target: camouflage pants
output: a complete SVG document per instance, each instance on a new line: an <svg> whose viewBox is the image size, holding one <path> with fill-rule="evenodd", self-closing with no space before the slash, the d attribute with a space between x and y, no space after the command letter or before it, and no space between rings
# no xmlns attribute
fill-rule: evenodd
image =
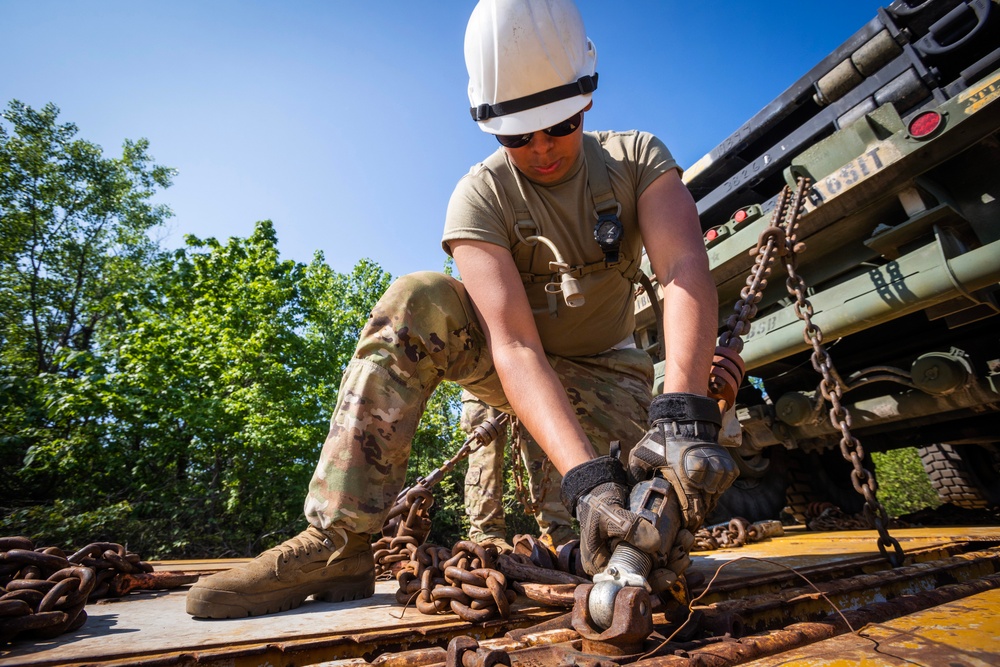
<svg viewBox="0 0 1000 667"><path fill-rule="evenodd" d="M508 538L503 504L504 486L504 452L508 439L508 428L494 441L474 451L469 455L464 498L466 513L470 523L469 538L477 543L488 538ZM554 469L548 469L543 478L541 466L532 466L532 461L543 461L543 453L521 426L521 457L528 475L531 501L539 507L534 516L543 536L547 536L557 545L574 538L571 514L561 502L558 491L561 478ZM498 411L482 402L467 391L462 393L462 429L470 434L477 425L496 416ZM545 492L545 498L539 499L540 491Z"/></svg>
<svg viewBox="0 0 1000 667"><path fill-rule="evenodd" d="M505 427L494 441L473 451L468 457L468 468L465 479L464 498L465 510L470 522L469 538L476 542L492 537L506 539L506 529L505 514L502 502L504 491L504 451L508 438L509 427ZM486 420L496 418L498 411L482 402L469 392L462 392L461 428L470 435L476 426Z"/></svg>
<svg viewBox="0 0 1000 667"><path fill-rule="evenodd" d="M377 533L405 480L411 440L430 394L443 379L455 381L488 405L511 412L465 288L459 281L439 273L423 272L405 276L394 282L375 306L360 336L356 352L345 371L327 436L303 507L310 524L322 529L337 527L356 533ZM547 357L564 387L586 435L599 453L607 453L610 441L619 440L626 454L645 431L652 384L652 361L643 351L626 348L588 357ZM542 459L538 456L530 465L540 468ZM549 483L558 494L558 480Z"/></svg>

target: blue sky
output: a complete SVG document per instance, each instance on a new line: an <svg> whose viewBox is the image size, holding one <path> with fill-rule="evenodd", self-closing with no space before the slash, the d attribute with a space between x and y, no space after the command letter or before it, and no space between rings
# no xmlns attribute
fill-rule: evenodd
<svg viewBox="0 0 1000 667"><path fill-rule="evenodd" d="M77 123L81 137L102 145L107 154L117 154L124 139L148 138L155 161L179 170L173 186L160 197L175 213L162 237L168 247L181 246L185 233L220 238L249 235L257 219L274 220L283 257L307 262L320 249L335 270L346 272L362 257L370 257L394 275L443 267L440 233L447 201L457 179L496 147L495 139L479 131L469 116L463 50L464 29L474 2L449 0L417 2L101 1L0 0L0 46L6 66L0 80L0 102L18 99L37 108L51 101L61 108L61 121ZM866 0L819 2L780 0L695 2L579 0L588 33L597 46L600 86L584 125L591 129L643 129L662 137L683 167L692 164L876 15L881 2Z"/></svg>

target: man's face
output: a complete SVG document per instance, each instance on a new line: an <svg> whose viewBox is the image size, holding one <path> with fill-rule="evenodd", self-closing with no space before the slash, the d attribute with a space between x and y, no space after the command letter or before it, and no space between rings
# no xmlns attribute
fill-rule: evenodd
<svg viewBox="0 0 1000 667"><path fill-rule="evenodd" d="M582 121L575 131L568 135L560 137L553 137L543 131L534 132L528 145L517 148L503 147L513 164L532 181L544 185L554 184L566 177L578 158L582 150Z"/></svg>

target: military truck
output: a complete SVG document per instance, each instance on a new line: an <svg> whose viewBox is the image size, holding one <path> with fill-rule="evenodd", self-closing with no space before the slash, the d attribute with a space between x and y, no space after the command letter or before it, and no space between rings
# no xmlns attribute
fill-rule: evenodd
<svg viewBox="0 0 1000 667"><path fill-rule="evenodd" d="M854 434L868 453L915 446L941 500L967 509L1000 505L1000 310L996 296L1000 271L1000 69L1000 4L995 0L896 0L687 171L683 178L696 200L720 302L720 331L731 314L755 262L750 253L771 221L780 190L804 176L811 180L797 235L806 248L795 256L816 325L837 372ZM778 259L742 348L748 378L739 391L737 411L743 438L735 453L742 475L724 498L714 520L740 515L753 520L776 517L786 507L801 519L810 503L828 501L853 514L864 506L840 447L841 434L819 389L820 379ZM638 340L655 356L659 353L655 321L648 297L637 304Z"/></svg>

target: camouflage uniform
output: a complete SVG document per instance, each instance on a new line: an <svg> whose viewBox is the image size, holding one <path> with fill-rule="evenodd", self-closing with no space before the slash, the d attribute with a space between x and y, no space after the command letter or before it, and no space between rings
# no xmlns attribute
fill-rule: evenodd
<svg viewBox="0 0 1000 667"><path fill-rule="evenodd" d="M506 428L500 432L495 440L473 451L468 458L468 468L465 479L464 500L466 514L470 522L469 538L477 543L489 539L506 539L506 526L504 509L502 503L504 488L503 459L510 429ZM497 417L498 411L482 402L465 390L462 394L461 427L467 434L471 434L475 427L484 421Z"/></svg>
<svg viewBox="0 0 1000 667"><path fill-rule="evenodd" d="M465 509L470 522L469 538L476 542L492 539L506 539L507 534L504 510L502 502L504 493L504 452L509 436L506 428L494 441L472 452L468 460L468 469L465 480ZM572 527L572 517L560 500L558 492L561 476L550 467L542 478L543 452L522 427L521 433L522 459L530 481L529 488L532 502L539 504L535 517L543 535L556 546L576 537ZM482 402L467 390L462 395L462 413L461 424L464 431L470 434L477 425L496 416L498 411ZM539 502L539 491L545 489L546 496L543 502Z"/></svg>
<svg viewBox="0 0 1000 667"><path fill-rule="evenodd" d="M305 502L305 514L311 524L322 529L335 527L362 534L377 533L405 480L411 440L428 398L442 379L454 380L485 403L503 411L511 411L465 288L459 281L439 273L421 272L397 279L378 302L359 339L357 350L345 371L331 423ZM652 385L652 363L646 352L625 348L587 357L548 357L584 430L598 452L607 453L610 441L619 440L626 454L645 432ZM557 492L556 480L550 486Z"/></svg>

